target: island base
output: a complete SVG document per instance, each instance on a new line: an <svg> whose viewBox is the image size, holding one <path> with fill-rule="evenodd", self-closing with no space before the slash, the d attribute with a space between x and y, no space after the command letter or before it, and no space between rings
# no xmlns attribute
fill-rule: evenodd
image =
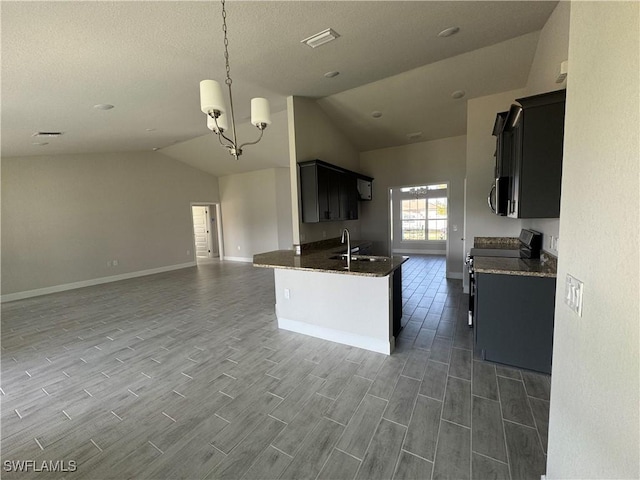
<svg viewBox="0 0 640 480"><path fill-rule="evenodd" d="M279 328L388 355L394 351L395 339L393 335L394 291L393 272L384 277L373 277L275 268L274 272L276 296L276 313ZM401 298L396 298L396 302L401 302Z"/></svg>

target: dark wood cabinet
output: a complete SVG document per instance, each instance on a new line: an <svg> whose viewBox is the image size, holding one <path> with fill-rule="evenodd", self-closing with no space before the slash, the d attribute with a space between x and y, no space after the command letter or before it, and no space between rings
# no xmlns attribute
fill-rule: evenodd
<svg viewBox="0 0 640 480"><path fill-rule="evenodd" d="M500 119L500 125L494 126L494 134L497 138L496 147L496 161L495 174L496 178L503 177L507 177L511 175L512 163L512 132L504 129L509 112L502 112L498 114L497 119Z"/></svg>
<svg viewBox="0 0 640 480"><path fill-rule="evenodd" d="M392 307L393 311L392 332L394 337L397 339L399 334L402 329L402 324L401 322L403 309L402 304L402 266L400 266L392 273L393 277L392 283L393 303Z"/></svg>
<svg viewBox="0 0 640 480"><path fill-rule="evenodd" d="M495 180L490 194L489 203L493 212L498 215L507 215L508 207L508 201L511 197L511 182L513 166L513 147L512 142L513 136L513 132L505 128L509 112L498 112L494 126L493 134L496 138L495 164L494 175Z"/></svg>
<svg viewBox="0 0 640 480"><path fill-rule="evenodd" d="M340 184L339 172L328 168L317 168L318 188L318 205L320 220L338 220L340 217Z"/></svg>
<svg viewBox="0 0 640 480"><path fill-rule="evenodd" d="M344 174L340 176L340 219L353 220L358 219L358 200L357 179L354 175Z"/></svg>
<svg viewBox="0 0 640 480"><path fill-rule="evenodd" d="M372 179L327 163L319 160L299 163L299 174L302 209L302 222L307 223L313 223L331 221L358 220L358 197L357 182L358 178L365 178L371 181Z"/></svg>
<svg viewBox="0 0 640 480"><path fill-rule="evenodd" d="M508 187L506 214L514 218L558 218L560 213L560 204L564 126L565 90L517 99L518 105L512 105L505 121L505 127L502 139L503 157L497 164L506 178Z"/></svg>
<svg viewBox="0 0 640 480"><path fill-rule="evenodd" d="M476 348L480 350L483 358L487 360L546 373L551 373L556 279L551 277L478 273L476 277L474 332Z"/></svg>

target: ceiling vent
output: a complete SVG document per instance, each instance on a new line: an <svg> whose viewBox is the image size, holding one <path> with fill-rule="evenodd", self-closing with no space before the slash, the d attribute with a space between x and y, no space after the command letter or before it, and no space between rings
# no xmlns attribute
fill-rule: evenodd
<svg viewBox="0 0 640 480"><path fill-rule="evenodd" d="M48 131L39 131L31 135L34 137L49 137L49 138L62 136L64 132Z"/></svg>
<svg viewBox="0 0 640 480"><path fill-rule="evenodd" d="M316 48L333 40L341 36L339 34L330 28L324 30L301 41L301 42L312 48Z"/></svg>

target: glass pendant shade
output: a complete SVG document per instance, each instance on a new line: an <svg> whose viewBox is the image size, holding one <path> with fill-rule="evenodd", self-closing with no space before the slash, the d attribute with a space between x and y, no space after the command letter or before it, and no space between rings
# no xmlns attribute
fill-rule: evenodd
<svg viewBox="0 0 640 480"><path fill-rule="evenodd" d="M253 98L251 101L251 121L252 125L259 127L263 124L270 125L271 121L269 103L267 99L263 98Z"/></svg>
<svg viewBox="0 0 640 480"><path fill-rule="evenodd" d="M257 140L243 143L239 142L237 137L232 90L232 80L230 75L225 0L221 0L222 10L222 20L224 36L224 52L226 72L226 78L225 83L228 88L229 110L226 109L225 102L221 86L218 82L209 79L200 81L200 90L201 110L207 117L207 126L217 137L222 147L226 148L237 161L243 152L243 147L257 144L262 138L264 131L271 122L269 103L266 98L255 98L251 100L251 123L258 129L259 133ZM230 132L228 119L229 115L231 127Z"/></svg>
<svg viewBox="0 0 640 480"><path fill-rule="evenodd" d="M200 84L201 111L206 114L212 111L217 110L224 114L226 110L224 103L224 99L221 87L219 83L213 80L202 80Z"/></svg>

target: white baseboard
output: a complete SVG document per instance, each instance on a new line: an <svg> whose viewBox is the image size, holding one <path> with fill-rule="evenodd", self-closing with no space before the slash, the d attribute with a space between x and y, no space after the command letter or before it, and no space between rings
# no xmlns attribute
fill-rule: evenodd
<svg viewBox="0 0 640 480"><path fill-rule="evenodd" d="M160 273L196 266L196 262L190 262L128 273L99 278L42 288L3 295L0 298L1 303L18 300L70 290L112 282Z"/></svg>
<svg viewBox="0 0 640 480"><path fill-rule="evenodd" d="M395 346L395 339L392 337L390 341L384 341L364 336L327 328L298 321L286 319L278 317L278 326L282 329L315 337L372 351L385 354L390 355Z"/></svg>
<svg viewBox="0 0 640 480"><path fill-rule="evenodd" d="M452 279L458 279L462 280L463 278L463 273L461 272L451 272L447 274L447 278Z"/></svg>
<svg viewBox="0 0 640 480"><path fill-rule="evenodd" d="M224 256L224 260L227 261L243 262L248 263L253 263L253 258L251 257L238 257L228 256Z"/></svg>
<svg viewBox="0 0 640 480"><path fill-rule="evenodd" d="M410 254L431 255L446 255L446 250L436 250L416 249L394 249L391 251L395 254Z"/></svg>

